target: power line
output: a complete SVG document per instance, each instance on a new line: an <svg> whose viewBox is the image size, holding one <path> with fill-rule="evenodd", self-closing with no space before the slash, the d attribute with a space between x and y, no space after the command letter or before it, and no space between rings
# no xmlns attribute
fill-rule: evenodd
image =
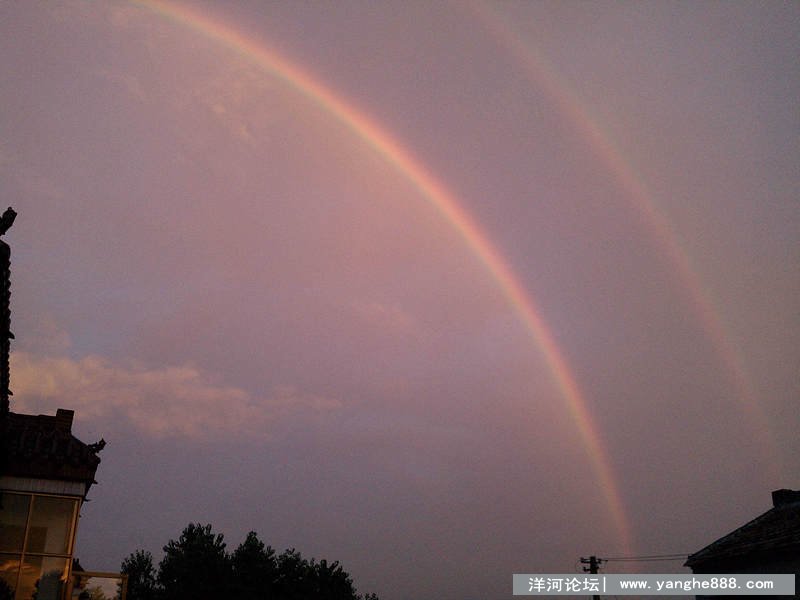
<svg viewBox="0 0 800 600"><path fill-rule="evenodd" d="M680 554L658 555L635 556L631 557L619 557L603 558L602 561L631 562L641 562L666 561L684 559L688 558L689 553L682 553Z"/></svg>

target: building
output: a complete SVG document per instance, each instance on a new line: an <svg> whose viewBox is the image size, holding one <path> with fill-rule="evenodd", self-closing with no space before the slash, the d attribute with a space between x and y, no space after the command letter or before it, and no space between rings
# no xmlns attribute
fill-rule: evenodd
<svg viewBox="0 0 800 600"><path fill-rule="evenodd" d="M62 600L70 580L76 530L81 507L92 484L100 459L97 455L104 443L87 445L71 434L73 411L59 409L54 416L7 413L4 417L3 433L4 465L0 481L0 600L29 600Z"/></svg>
<svg viewBox="0 0 800 600"><path fill-rule="evenodd" d="M773 507L768 511L688 557L684 565L691 568L694 573L703 574L715 573L748 574L795 574L796 582L800 577L800 491L785 489L772 491Z"/></svg>

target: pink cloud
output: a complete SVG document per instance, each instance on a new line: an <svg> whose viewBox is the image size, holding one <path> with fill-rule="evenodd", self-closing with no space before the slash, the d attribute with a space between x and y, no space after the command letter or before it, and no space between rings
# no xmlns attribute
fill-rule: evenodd
<svg viewBox="0 0 800 600"><path fill-rule="evenodd" d="M145 434L156 437L177 436L190 438L235 432L239 435L268 435L276 420L305 411L316 412L333 410L342 406L339 401L302 392L290 386L275 386L266 397L257 397L239 387L219 383L210 375L191 365L148 368L138 365L121 365L96 355L75 359L64 357L46 357L26 352L14 352L10 358L14 393L13 407L16 412L52 413L60 407L76 410L77 421L91 422L123 419Z"/></svg>

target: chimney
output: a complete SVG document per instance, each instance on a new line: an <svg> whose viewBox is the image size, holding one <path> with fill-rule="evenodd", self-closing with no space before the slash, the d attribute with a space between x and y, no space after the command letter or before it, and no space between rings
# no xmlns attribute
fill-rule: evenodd
<svg viewBox="0 0 800 600"><path fill-rule="evenodd" d="M800 491L797 490L781 489L772 492L773 507L779 507L800 502Z"/></svg>
<svg viewBox="0 0 800 600"><path fill-rule="evenodd" d="M59 408L56 413L55 420L56 418L56 427L60 430L66 431L67 433L71 433L71 427L74 415L74 411L72 410L63 409Z"/></svg>

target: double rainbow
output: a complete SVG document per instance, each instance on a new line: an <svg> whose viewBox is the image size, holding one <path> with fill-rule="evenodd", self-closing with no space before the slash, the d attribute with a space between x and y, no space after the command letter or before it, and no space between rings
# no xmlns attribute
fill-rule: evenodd
<svg viewBox="0 0 800 600"><path fill-rule="evenodd" d="M165 18L190 29L236 52L322 109L345 126L406 178L460 235L467 246L488 271L511 305L543 355L554 382L578 431L620 542L626 552L633 553L632 533L609 455L587 409L587 402L579 386L532 296L526 290L511 268L475 221L443 183L439 180L388 132L361 110L325 85L308 71L293 63L269 48L262 40L251 39L230 26L185 5L156 0L141 0L143 4ZM631 194L639 198L644 194L629 177L626 184ZM616 174L624 176L625 170L614 164ZM683 264L685 257L680 255L674 258L678 264ZM602 138L598 132L590 129L589 134ZM683 273L692 273L686 266Z"/></svg>

